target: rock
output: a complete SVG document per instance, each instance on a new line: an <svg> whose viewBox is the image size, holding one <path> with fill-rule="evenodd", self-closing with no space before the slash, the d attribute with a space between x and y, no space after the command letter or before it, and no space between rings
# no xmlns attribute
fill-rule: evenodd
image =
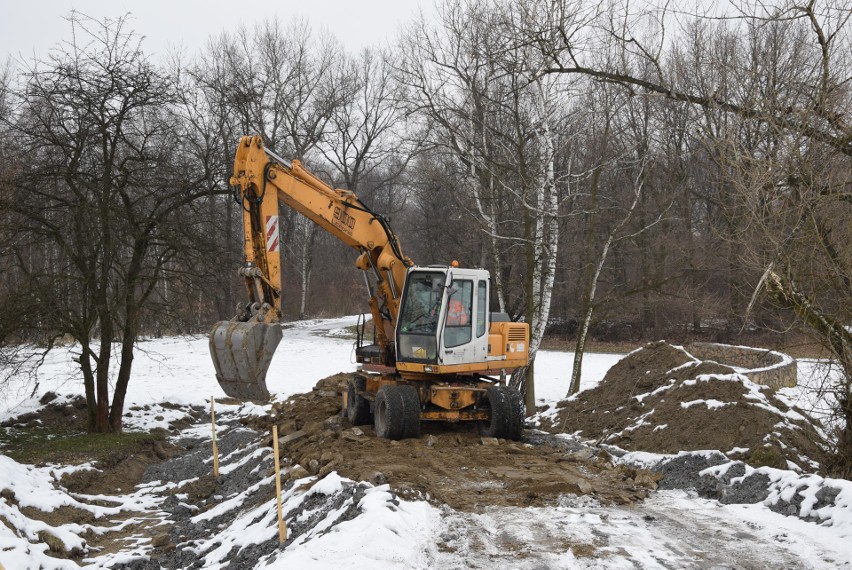
<svg viewBox="0 0 852 570"><path fill-rule="evenodd" d="M279 438L279 445L286 445L290 443L298 440L306 436L307 432L300 430L295 432Z"/></svg>
<svg viewBox="0 0 852 570"><path fill-rule="evenodd" d="M363 430L357 427L353 427L347 431L357 436L363 436L364 434Z"/></svg>
<svg viewBox="0 0 852 570"><path fill-rule="evenodd" d="M377 485L381 485L387 483L387 480L385 476L382 472L376 471L370 475L370 479L373 483Z"/></svg>
<svg viewBox="0 0 852 570"><path fill-rule="evenodd" d="M482 437L480 440L481 445L488 446L495 446L499 445L499 441L497 438L489 437Z"/></svg>
<svg viewBox="0 0 852 570"><path fill-rule="evenodd" d="M47 391L40 399L39 402L43 405L49 403L54 400L58 397L57 394L51 391Z"/></svg>
<svg viewBox="0 0 852 570"><path fill-rule="evenodd" d="M281 436L292 433L298 431L298 429L295 420L291 420L278 423L278 430L279 436Z"/></svg>
<svg viewBox="0 0 852 570"><path fill-rule="evenodd" d="M577 488L578 494L582 494L584 495L592 493L594 489L591 483L586 479L580 476L567 473L564 476L568 484Z"/></svg>
<svg viewBox="0 0 852 570"><path fill-rule="evenodd" d="M308 472L312 475L316 475L319 471L320 466L319 461L315 459L311 459L308 463Z"/></svg>
<svg viewBox="0 0 852 570"><path fill-rule="evenodd" d="M310 474L305 468L298 464L289 470L288 474L288 478L292 480L300 479L309 476Z"/></svg>
<svg viewBox="0 0 852 570"><path fill-rule="evenodd" d="M426 440L426 444L428 447L432 447L435 445L436 441L435 437L433 435L429 435Z"/></svg>
<svg viewBox="0 0 852 570"><path fill-rule="evenodd" d="M15 502L16 498L15 492L12 490L7 488L3 488L0 492L0 498L4 499L8 502Z"/></svg>
<svg viewBox="0 0 852 570"><path fill-rule="evenodd" d="M316 392L318 396L324 398L336 398L339 396L338 392L329 390L320 390Z"/></svg>
<svg viewBox="0 0 852 570"><path fill-rule="evenodd" d="M334 431L341 431L343 421L343 417L339 415L331 416L325 420L324 425L330 429Z"/></svg>
<svg viewBox="0 0 852 570"><path fill-rule="evenodd" d="M159 548L168 545L171 541L170 537L167 533L163 533L155 536L152 540L152 546L155 548Z"/></svg>
<svg viewBox="0 0 852 570"><path fill-rule="evenodd" d="M646 470L639 470L634 479L636 485L653 490L657 490L657 483L660 479L662 475L658 473L654 473Z"/></svg>

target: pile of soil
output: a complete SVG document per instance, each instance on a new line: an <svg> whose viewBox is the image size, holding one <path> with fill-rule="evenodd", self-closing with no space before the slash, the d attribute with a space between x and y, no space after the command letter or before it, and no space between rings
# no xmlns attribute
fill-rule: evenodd
<svg viewBox="0 0 852 570"><path fill-rule="evenodd" d="M54 392L46 392L40 399L42 407L35 411L29 412L0 422L0 428L40 428L54 430L72 431L76 430L80 431L85 430L87 413L87 406L85 398L80 396L64 399L60 399Z"/></svg>
<svg viewBox="0 0 852 570"><path fill-rule="evenodd" d="M638 450L659 453L699 450L719 450L754 466L791 467L791 463L806 471L815 470L823 454L817 443L820 439L816 428L819 424L800 409L792 409L775 396L775 390L753 384L729 367L714 362L698 360L682 349L657 341L631 353L612 367L598 386L559 403L555 409L541 413L541 427L552 433L577 433L581 436L632 451Z"/></svg>
<svg viewBox="0 0 852 570"><path fill-rule="evenodd" d="M248 423L254 428L268 433L273 423L278 425L281 458L291 480L311 474L322 476L333 471L352 480L388 484L402 497L428 500L436 504L444 503L458 510L479 511L494 505L528 506L550 504L563 494L590 495L605 504L626 504L645 498L656 485L658 474L623 466L614 466L608 454L556 436L527 434L521 442L479 437L476 425L423 422L420 438L395 441L377 438L371 425L352 427L341 413L342 397L350 375L339 374L320 381L311 392L274 405L271 417L251 419Z"/></svg>

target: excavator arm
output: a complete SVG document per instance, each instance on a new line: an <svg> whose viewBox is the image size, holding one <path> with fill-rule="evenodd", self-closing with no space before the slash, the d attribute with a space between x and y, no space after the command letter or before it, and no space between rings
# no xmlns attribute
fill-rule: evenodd
<svg viewBox="0 0 852 570"><path fill-rule="evenodd" d="M286 204L359 253L355 265L365 273L377 343L383 364L394 365L394 331L399 313L400 297L407 270L414 263L403 255L399 243L386 218L372 211L351 191L334 189L304 168L298 160L288 162L265 147L260 136L241 138L236 155L231 182L243 211L245 265L238 270L247 288L248 302L238 306L237 313L231 320L217 323L211 332L210 345L218 381L228 395L242 399L265 400L270 397L264 380L274 352L281 339L280 329L282 290L280 247L280 203Z"/></svg>

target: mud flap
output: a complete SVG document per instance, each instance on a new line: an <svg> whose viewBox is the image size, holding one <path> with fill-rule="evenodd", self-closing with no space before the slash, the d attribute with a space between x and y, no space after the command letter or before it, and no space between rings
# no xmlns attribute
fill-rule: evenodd
<svg viewBox="0 0 852 570"><path fill-rule="evenodd" d="M267 401L270 395L265 382L266 374L275 351L282 338L282 330L280 326L260 323L250 323L234 321L221 321L215 324L210 335L209 346L219 384L227 395L242 400Z"/></svg>

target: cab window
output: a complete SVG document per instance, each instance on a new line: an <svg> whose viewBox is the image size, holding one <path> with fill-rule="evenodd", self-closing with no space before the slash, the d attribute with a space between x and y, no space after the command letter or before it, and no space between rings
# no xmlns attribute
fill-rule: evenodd
<svg viewBox="0 0 852 570"><path fill-rule="evenodd" d="M454 280L448 291L449 295L446 310L444 336L444 348L450 348L470 342L472 335L473 281L469 280Z"/></svg>
<svg viewBox="0 0 852 570"><path fill-rule="evenodd" d="M478 281L477 298L477 307L476 311L477 317L477 321L476 334L477 338L482 337L486 331L486 312L488 307L487 292L487 286L485 281Z"/></svg>
<svg viewBox="0 0 852 570"><path fill-rule="evenodd" d="M409 275L407 286L403 301L398 331L397 356L401 361L433 363L437 358L437 325L444 293L445 274L434 272L416 272Z"/></svg>

